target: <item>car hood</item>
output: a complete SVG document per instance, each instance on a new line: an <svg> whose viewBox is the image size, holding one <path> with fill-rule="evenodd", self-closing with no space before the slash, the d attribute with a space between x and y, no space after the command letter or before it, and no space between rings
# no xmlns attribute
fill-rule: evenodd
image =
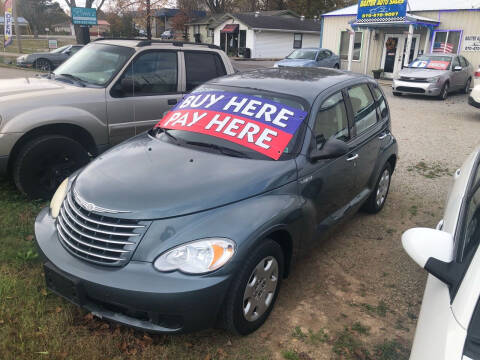
<svg viewBox="0 0 480 360"><path fill-rule="evenodd" d="M422 69L412 68L404 68L399 72L399 76L408 77L429 78L445 75L446 74L450 72L447 70Z"/></svg>
<svg viewBox="0 0 480 360"><path fill-rule="evenodd" d="M282 66L290 66L299 67L304 66L310 64L314 62L314 60L296 59L285 59L278 62L277 65Z"/></svg>
<svg viewBox="0 0 480 360"><path fill-rule="evenodd" d="M296 164L294 160L279 161L259 160L231 157L216 153L208 152L161 141L145 133L123 143L100 156L79 173L73 185L74 191L84 200L102 208L130 212L118 216L136 219L158 219L190 214L232 203L272 190L297 179Z"/></svg>
<svg viewBox="0 0 480 360"><path fill-rule="evenodd" d="M45 78L35 77L24 77L26 78L6 79L0 80L0 100L2 100L2 97L11 97L15 95L22 94L26 94L26 99L30 96L32 92L43 92L46 90L55 90L60 92L63 91L68 84L57 81L53 81Z"/></svg>

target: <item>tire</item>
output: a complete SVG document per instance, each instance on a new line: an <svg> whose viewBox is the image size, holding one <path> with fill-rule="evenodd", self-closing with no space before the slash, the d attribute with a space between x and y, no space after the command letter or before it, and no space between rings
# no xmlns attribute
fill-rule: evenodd
<svg viewBox="0 0 480 360"><path fill-rule="evenodd" d="M446 82L443 87L440 93L439 98L441 100L446 100L448 98L449 90L449 84L450 83Z"/></svg>
<svg viewBox="0 0 480 360"><path fill-rule="evenodd" d="M222 319L224 327L232 333L240 335L246 335L255 331L265 322L273 308L280 289L284 267L284 255L282 249L279 244L272 240L267 238L249 255L246 261L240 268L238 273L232 283L223 307ZM277 280L273 291L273 284L267 280L272 276ZM260 269L265 267L265 263L272 274L268 271L264 274ZM264 300L259 303L255 303L258 297ZM246 315L243 312L248 309L252 309ZM259 296L254 296L256 291ZM247 293L247 288L251 289Z"/></svg>
<svg viewBox="0 0 480 360"><path fill-rule="evenodd" d="M38 59L37 59L33 65L33 68L37 70L43 71L47 71L49 72L53 70L53 65L50 60L42 58Z"/></svg>
<svg viewBox="0 0 480 360"><path fill-rule="evenodd" d="M393 95L398 97L402 95L401 93L397 92L395 92L394 90Z"/></svg>
<svg viewBox="0 0 480 360"><path fill-rule="evenodd" d="M13 171L13 177L15 184L19 190L30 198L35 199L39 198L49 200L61 182L74 171L89 163L90 158L88 153L81 144L71 138L60 135L46 135L34 139L24 145L20 151L14 162Z"/></svg>
<svg viewBox="0 0 480 360"><path fill-rule="evenodd" d="M464 88L463 91L464 94L468 94L470 91L471 83L472 79L470 78L469 78L466 83Z"/></svg>
<svg viewBox="0 0 480 360"><path fill-rule="evenodd" d="M377 179L375 187L367 201L363 206L362 210L368 213L373 214L379 213L383 208L386 202L388 195L390 187L391 177L393 172L390 163L387 162L380 173L379 178ZM384 178L388 171L388 178L386 179ZM378 197L381 196L381 198Z"/></svg>
<svg viewBox="0 0 480 360"><path fill-rule="evenodd" d="M339 64L335 64L334 67L334 69L340 69L340 65Z"/></svg>

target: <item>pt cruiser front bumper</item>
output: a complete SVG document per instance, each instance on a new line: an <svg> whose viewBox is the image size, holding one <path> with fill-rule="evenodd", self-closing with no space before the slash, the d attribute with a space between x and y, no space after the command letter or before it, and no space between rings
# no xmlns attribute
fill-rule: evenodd
<svg viewBox="0 0 480 360"><path fill-rule="evenodd" d="M47 287L54 292L99 317L130 326L152 333L173 333L194 331L214 326L230 282L230 276L190 276L179 272L163 273L155 270L151 262L131 261L123 267L107 267L95 265L73 257L59 242L54 220L46 207L38 216L35 224L36 242L45 261L44 266Z"/></svg>
<svg viewBox="0 0 480 360"><path fill-rule="evenodd" d="M442 90L441 83L415 82L406 81L395 79L392 85L392 91L407 94L411 94L431 96L439 96Z"/></svg>

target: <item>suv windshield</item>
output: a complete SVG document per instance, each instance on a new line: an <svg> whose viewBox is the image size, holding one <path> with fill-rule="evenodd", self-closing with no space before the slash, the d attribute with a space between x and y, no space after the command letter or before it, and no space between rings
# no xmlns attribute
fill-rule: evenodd
<svg viewBox="0 0 480 360"><path fill-rule="evenodd" d="M156 133L156 138L163 141L174 142L181 146L191 146L208 151L216 150L226 155L265 160L272 160L271 158L259 152L228 140L218 137L200 133L182 130L165 129L165 131ZM281 94L245 88L230 87L215 85L204 85L194 90L191 94L196 94L212 92L220 92L242 94L257 98L273 101L284 105L290 108L294 108L308 113L310 104L304 99L285 94ZM308 120L308 114L305 119L293 135L291 139L278 160L285 160L290 159L301 150L300 149L305 128L305 124Z"/></svg>
<svg viewBox="0 0 480 360"><path fill-rule="evenodd" d="M67 75L74 77L87 84L100 86L104 86L117 74L127 61L134 53L134 49L125 47L102 44L97 44L93 43L86 46L55 70L54 73L56 76Z"/></svg>
<svg viewBox="0 0 480 360"><path fill-rule="evenodd" d="M291 53L291 54L287 56L287 59L298 59L311 60L315 60L315 59L317 52L318 51L313 50L309 50L299 49L301 50L296 50Z"/></svg>
<svg viewBox="0 0 480 360"><path fill-rule="evenodd" d="M449 56L425 55L423 55L414 60L409 66L409 68L419 68L424 69L441 70L445 70L449 69L453 58Z"/></svg>

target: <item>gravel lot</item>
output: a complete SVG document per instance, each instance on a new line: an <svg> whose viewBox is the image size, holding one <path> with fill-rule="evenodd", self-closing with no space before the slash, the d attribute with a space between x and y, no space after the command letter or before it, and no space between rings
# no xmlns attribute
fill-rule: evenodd
<svg viewBox="0 0 480 360"><path fill-rule="evenodd" d="M203 333L201 341L224 348L231 355L245 348L257 348L269 354L268 358L283 359L375 359L361 354L386 353L387 345L394 344L393 355L381 359L405 359L412 340L427 275L410 260L401 247L400 237L403 231L416 226L434 227L442 217L444 204L452 179L451 175L480 141L480 111L468 105L466 95L454 94L446 101L417 97L393 97L389 86L383 86L390 104L394 134L399 142L400 158L394 175L390 194L384 211L375 216L358 214L335 231L333 235L296 266L291 275L284 283L276 307L269 320L261 330L245 338L237 338L213 331ZM21 76L25 71L0 68L0 78ZM241 61L238 67L245 69L270 65L262 62ZM146 359L157 350L153 345L144 354Z"/></svg>

